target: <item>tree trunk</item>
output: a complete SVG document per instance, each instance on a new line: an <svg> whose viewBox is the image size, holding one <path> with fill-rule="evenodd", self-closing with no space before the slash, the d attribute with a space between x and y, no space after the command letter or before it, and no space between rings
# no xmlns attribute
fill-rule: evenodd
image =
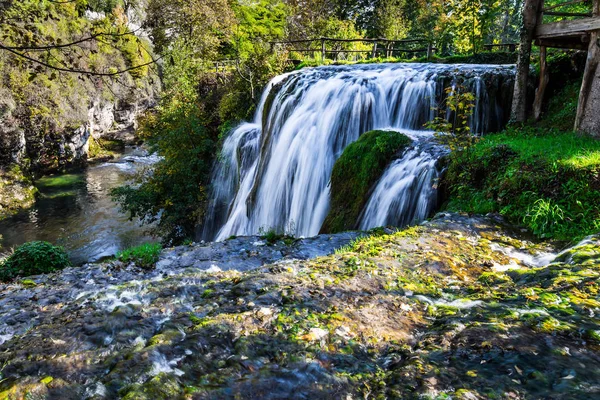
<svg viewBox="0 0 600 400"><path fill-rule="evenodd" d="M516 75L511 114L511 121L516 122L525 122L527 118L527 92L528 80L530 69L530 61L533 37L538 17L538 11L542 5L540 0L525 0L523 8L523 25L521 31L521 36Z"/></svg>
<svg viewBox="0 0 600 400"><path fill-rule="evenodd" d="M542 46L540 49L540 78L539 85L537 89L533 107L535 120L538 122L541 116L543 103L545 92L549 79L546 56L547 52L546 47Z"/></svg>
<svg viewBox="0 0 600 400"><path fill-rule="evenodd" d="M586 65L579 97L579 100L574 130L591 134L595 136L600 136L600 39L600 31L595 31L590 33L590 40ZM600 17L600 0L594 0L594 17Z"/></svg>

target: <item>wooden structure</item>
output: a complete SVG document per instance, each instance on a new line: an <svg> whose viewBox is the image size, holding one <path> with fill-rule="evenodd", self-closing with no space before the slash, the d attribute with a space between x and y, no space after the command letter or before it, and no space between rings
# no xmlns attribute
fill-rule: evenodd
<svg viewBox="0 0 600 400"><path fill-rule="evenodd" d="M540 47L540 79L536 92L533 110L534 118L539 119L541 113L544 94L549 78L546 57L548 47L557 48L587 50L588 54L580 95L574 130L587 132L600 137L600 0L573 0L545 8L543 0L525 0L523 12L523 26L521 32L521 41L512 109L512 119L517 122L524 122L527 117L527 91L532 43ZM565 6L578 3L592 3L590 13L577 13L556 11ZM578 19L547 23L543 20L545 15L551 16L574 17Z"/></svg>
<svg viewBox="0 0 600 400"><path fill-rule="evenodd" d="M339 54L366 54L368 58L375 58L381 55L385 57L390 57L401 54L421 54L426 55L429 60L436 49L431 42L424 39L415 39L393 40L381 38L377 39L370 39L366 38L356 39L341 39L321 37L316 39L306 39L274 42L270 42L273 49L276 46L287 46L288 51L300 53L317 53L321 55L321 59L325 60L328 55L333 55L336 60ZM358 50L343 49L340 45L350 43L361 43L371 45L370 49ZM319 47L314 47L315 43Z"/></svg>

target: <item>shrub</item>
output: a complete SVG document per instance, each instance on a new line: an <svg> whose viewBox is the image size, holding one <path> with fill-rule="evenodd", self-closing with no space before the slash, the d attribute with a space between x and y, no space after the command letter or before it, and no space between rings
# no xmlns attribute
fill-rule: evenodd
<svg viewBox="0 0 600 400"><path fill-rule="evenodd" d="M26 276L52 272L57 271L72 265L66 253L62 247L57 247L47 242L37 241L26 243L20 246L6 259L0 263L0 281L8 281L20 276Z"/></svg>
<svg viewBox="0 0 600 400"><path fill-rule="evenodd" d="M160 243L147 243L127 249L117 253L117 259L123 262L133 262L137 265L143 268L151 268L158 260L162 247Z"/></svg>

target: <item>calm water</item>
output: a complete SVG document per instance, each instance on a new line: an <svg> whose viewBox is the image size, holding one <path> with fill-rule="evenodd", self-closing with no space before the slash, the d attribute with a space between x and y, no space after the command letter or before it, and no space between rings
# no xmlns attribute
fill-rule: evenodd
<svg viewBox="0 0 600 400"><path fill-rule="evenodd" d="M0 234L3 238L1 243L4 248L20 245L28 241L41 240L64 246L75 263L93 262L115 254L119 250L145 242L158 240L148 235L148 226L141 226L138 221L129 221L127 215L120 213L118 205L111 200L109 193L112 188L131 181L135 173L150 166L157 161L157 156L148 156L143 149L130 149L119 158L113 161L92 166L81 172L51 176L40 179L37 183L39 198L33 208L7 219L0 221Z"/></svg>

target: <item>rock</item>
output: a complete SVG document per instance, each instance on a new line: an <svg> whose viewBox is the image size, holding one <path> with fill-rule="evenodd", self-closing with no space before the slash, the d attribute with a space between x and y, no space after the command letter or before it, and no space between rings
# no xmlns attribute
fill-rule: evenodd
<svg viewBox="0 0 600 400"><path fill-rule="evenodd" d="M162 270L148 270L133 274L129 269L90 264L35 278L37 286L25 289L21 283L0 285L0 399L5 393L20 399L30 393L51 398L136 399L219 398L362 398L367 387L373 398L415 398L440 396L468 399L501 398L512 392L518 398L593 398L600 364L597 314L600 265L593 261L597 242L583 242L552 262L531 267L525 257L511 257L517 267L503 272L493 271L493 265L507 262L507 250L537 255L543 247L502 229L496 220L445 213L420 226L387 235L361 238L359 249L337 252L324 244L346 245L360 233L321 236L296 241L292 246L258 246L255 255L241 258L238 249L248 248L260 238L252 237L167 250L160 257L171 262ZM301 259L299 255L320 251L320 258ZM212 263L223 270L206 275L205 271ZM281 258L281 249L295 259ZM192 266L201 261L205 268Z"/></svg>

